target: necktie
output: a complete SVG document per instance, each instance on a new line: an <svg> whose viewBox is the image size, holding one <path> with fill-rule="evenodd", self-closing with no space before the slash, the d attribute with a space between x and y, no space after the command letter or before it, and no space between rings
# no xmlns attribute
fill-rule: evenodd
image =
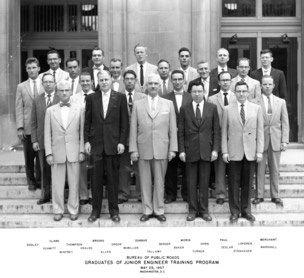
<svg viewBox="0 0 304 278"><path fill-rule="evenodd" d="M243 125L245 124L245 117L244 104L241 104L241 107L240 114Z"/></svg>
<svg viewBox="0 0 304 278"><path fill-rule="evenodd" d="M224 106L227 106L228 104L228 98L227 97L228 93L224 93Z"/></svg>
<svg viewBox="0 0 304 278"><path fill-rule="evenodd" d="M268 109L267 113L270 114L272 114L272 110L270 98L271 97L267 96L268 100Z"/></svg>
<svg viewBox="0 0 304 278"><path fill-rule="evenodd" d="M130 112L131 113L132 113L132 109L133 103L132 98L132 94L130 91L128 94L129 98L128 96L128 104Z"/></svg>
<svg viewBox="0 0 304 278"><path fill-rule="evenodd" d="M73 78L72 80L72 94L74 94L74 84L75 80Z"/></svg>
<svg viewBox="0 0 304 278"><path fill-rule="evenodd" d="M166 85L166 81L164 79L163 82L163 93L162 91L163 95L164 95L168 93Z"/></svg>
<svg viewBox="0 0 304 278"><path fill-rule="evenodd" d="M155 115L156 107L156 103L155 98L156 97L152 98L151 105L151 113L153 117Z"/></svg>
<svg viewBox="0 0 304 278"><path fill-rule="evenodd" d="M38 92L36 80L33 80L33 93L34 99L38 94Z"/></svg>
<svg viewBox="0 0 304 278"><path fill-rule="evenodd" d="M49 107L51 106L51 94L48 94L47 97L47 102L46 106Z"/></svg>
<svg viewBox="0 0 304 278"><path fill-rule="evenodd" d="M56 83L56 71L53 71L54 82Z"/></svg>
<svg viewBox="0 0 304 278"><path fill-rule="evenodd" d="M60 107L67 106L65 107L70 107L70 103L62 103L61 101L60 106Z"/></svg>
<svg viewBox="0 0 304 278"><path fill-rule="evenodd" d="M84 102L86 102L88 96L87 93L84 93Z"/></svg>
<svg viewBox="0 0 304 278"><path fill-rule="evenodd" d="M222 72L226 71L224 70L226 69L222 68Z"/></svg>
<svg viewBox="0 0 304 278"><path fill-rule="evenodd" d="M196 120L198 124L201 122L201 112L200 111L199 104L197 104L196 113Z"/></svg>
<svg viewBox="0 0 304 278"><path fill-rule="evenodd" d="M141 63L140 68L140 83L142 87L144 84L144 75L143 70L143 66Z"/></svg>

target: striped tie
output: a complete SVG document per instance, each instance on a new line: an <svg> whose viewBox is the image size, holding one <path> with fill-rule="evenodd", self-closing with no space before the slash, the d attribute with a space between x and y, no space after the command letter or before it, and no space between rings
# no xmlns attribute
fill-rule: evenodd
<svg viewBox="0 0 304 278"><path fill-rule="evenodd" d="M243 125L245 124L245 117L244 104L241 104L241 107L240 114Z"/></svg>

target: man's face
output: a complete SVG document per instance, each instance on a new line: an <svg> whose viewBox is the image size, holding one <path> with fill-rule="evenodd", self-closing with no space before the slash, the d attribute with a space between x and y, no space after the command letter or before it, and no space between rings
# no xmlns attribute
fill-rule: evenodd
<svg viewBox="0 0 304 278"><path fill-rule="evenodd" d="M121 62L120 61L114 62L112 61L110 65L110 70L113 78L115 79L119 78L119 77L121 74L121 70L122 70L121 66Z"/></svg>
<svg viewBox="0 0 304 278"><path fill-rule="evenodd" d="M51 75L47 75L43 77L42 84L46 93L51 93L55 90L55 86L54 77Z"/></svg>
<svg viewBox="0 0 304 278"><path fill-rule="evenodd" d="M166 62L161 62L160 64L159 62L158 68L158 72L162 80L165 80L169 78L170 68L168 63Z"/></svg>
<svg viewBox="0 0 304 278"><path fill-rule="evenodd" d="M66 103L70 100L70 96L72 95L72 92L70 84L66 83L62 83L64 84L59 84L58 91L57 89L57 94L61 102Z"/></svg>
<svg viewBox="0 0 304 278"><path fill-rule="evenodd" d="M71 61L67 63L67 69L69 73L70 77L70 78L74 79L79 75L80 69L78 64L77 61Z"/></svg>
<svg viewBox="0 0 304 278"><path fill-rule="evenodd" d="M158 93L158 91L160 87L159 79L157 77L153 76L149 78L147 84L147 89L148 93L152 98L156 96Z"/></svg>
<svg viewBox="0 0 304 278"><path fill-rule="evenodd" d="M58 54L54 53L50 54L49 54L47 58L47 62L50 67L52 70L56 70L58 69L61 62L61 58L58 57Z"/></svg>
<svg viewBox="0 0 304 278"><path fill-rule="evenodd" d="M246 103L245 102L247 99L249 95L248 89L246 85L238 85L235 89L235 94L238 101L238 102L242 103Z"/></svg>
<svg viewBox="0 0 304 278"><path fill-rule="evenodd" d="M221 74L220 79L218 83L221 88L221 90L226 91L228 91L230 89L231 81L231 77L229 73L223 73L225 74Z"/></svg>
<svg viewBox="0 0 304 278"><path fill-rule="evenodd" d="M263 93L267 96L270 96L271 95L273 90L275 86L272 78L263 78L261 82L261 89Z"/></svg>
<svg viewBox="0 0 304 278"><path fill-rule="evenodd" d="M264 53L266 54L262 54L260 57L261 63L263 67L268 68L270 66L271 66L272 61L273 63L273 58L271 54L269 53Z"/></svg>
<svg viewBox="0 0 304 278"><path fill-rule="evenodd" d="M98 75L98 82L100 87L103 92L108 92L106 91L110 90L112 84L112 80L110 75L106 72L105 71L99 74Z"/></svg>
<svg viewBox="0 0 304 278"><path fill-rule="evenodd" d="M190 64L191 57L189 52L187 51L182 51L181 53L180 51L179 58L181 67L187 68Z"/></svg>
<svg viewBox="0 0 304 278"><path fill-rule="evenodd" d="M34 79L36 79L37 78L39 74L40 68L35 62L31 63L30 63L26 65L26 71L28 74L29 78Z"/></svg>
<svg viewBox="0 0 304 278"><path fill-rule="evenodd" d="M135 51L133 52L135 52L135 56L137 60L138 63L141 64L145 63L148 55L147 55L145 47L139 46L140 47L136 47Z"/></svg>
<svg viewBox="0 0 304 278"><path fill-rule="evenodd" d="M229 55L228 51L224 49L220 49L219 51L218 49L217 56L217 60L219 64L227 64L227 63L229 60Z"/></svg>
<svg viewBox="0 0 304 278"><path fill-rule="evenodd" d="M243 77L243 78L247 76L250 69L249 62L250 61L245 60L241 60L238 65L237 68L237 69L239 76Z"/></svg>
<svg viewBox="0 0 304 278"><path fill-rule="evenodd" d="M182 74L180 73L174 73L171 78L171 80L174 90L179 91L183 89L184 79Z"/></svg>
<svg viewBox="0 0 304 278"><path fill-rule="evenodd" d="M93 50L92 55L92 61L94 65L98 67L102 65L104 60L104 57L101 50Z"/></svg>
<svg viewBox="0 0 304 278"><path fill-rule="evenodd" d="M193 86L192 85L191 94L192 98L194 102L199 103L203 100L204 96L203 86L200 84L201 85Z"/></svg>
<svg viewBox="0 0 304 278"><path fill-rule="evenodd" d="M82 86L82 90L87 93L88 92L91 90L92 83L91 76L87 75L80 75L80 79L79 77L81 88Z"/></svg>
<svg viewBox="0 0 304 278"><path fill-rule="evenodd" d="M197 68L197 72L198 72L201 78L206 79L207 79L210 73L209 64L207 63L202 63L200 64L199 64Z"/></svg>
<svg viewBox="0 0 304 278"><path fill-rule="evenodd" d="M136 81L136 79L134 75L129 73L125 75L124 80L125 88L129 91L133 91L135 87Z"/></svg>

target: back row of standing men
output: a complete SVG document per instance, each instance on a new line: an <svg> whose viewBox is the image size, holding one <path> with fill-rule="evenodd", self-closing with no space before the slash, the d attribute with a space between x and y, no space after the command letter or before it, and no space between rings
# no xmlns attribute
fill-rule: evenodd
<svg viewBox="0 0 304 278"><path fill-rule="evenodd" d="M182 190L182 198L189 203L189 213L187 220L192 221L199 215L208 222L212 219L208 211L208 190L211 161L215 161L216 183L216 203L220 205L224 203L226 198L225 175L225 165L229 162L228 176L229 180L229 202L232 222L236 220L240 214L250 221L254 221L250 208L249 195L255 161L260 161L258 173L258 194L253 203L257 204L263 201L264 178L267 157L274 168L271 172L271 193L272 201L278 204L283 204L278 194L278 169L281 150L286 150L289 130L286 103L273 95L286 99L286 85L283 72L270 67L273 59L271 51L265 50L261 52L262 69L251 72L252 78L248 76L251 62L246 58L239 59L237 70L228 68L229 52L225 49L219 49L217 53L218 67L210 71L208 61L198 61L196 69L190 67L191 53L188 48L181 48L178 53L181 67L171 72L170 63L165 60L160 60L157 66L147 63L147 48L138 44L133 51L138 62L128 67L121 77L123 63L118 59L111 59L110 69L103 64L104 54L100 48L93 49L92 55L93 66L83 69L80 75L79 60L71 59L66 61L68 73L58 68L61 61L58 52L50 51L47 56L50 70L37 78L40 70L38 60L30 57L25 64L30 79L18 85L16 97L16 115L18 134L23 141L29 190L35 190L39 185L39 174L41 169L41 198L37 204L49 202L51 198L51 171L48 164L52 165L53 188L52 195L55 220L60 220L63 215L63 192L66 169L74 174L80 172L80 179L73 179L76 175L68 174L70 190L68 209L72 220L76 220L78 216L80 194L80 205L86 204L89 198L87 184L85 163L80 163L81 171L65 165L70 162L68 151L59 147L61 155L66 152L66 157L61 161L55 159L53 149L56 144L50 120L59 111L63 131L56 136L66 137L70 114L65 102L70 103L67 93L73 95L73 103L86 103L85 119L79 111L79 122L83 121L84 134L79 134L78 138L84 140L84 148L79 150L79 157L73 158L77 163L85 159L85 153L91 154L93 167L92 184L92 203L93 209L88 221L94 222L101 214L103 167L107 167L109 209L112 220L116 222L120 221L118 204L128 200L130 193L130 165L140 168L137 179L138 199L142 198L143 208L142 222L154 216L161 221L165 221L164 204L175 201L177 192L177 169L180 164L183 173ZM38 151L40 165L34 174L34 158ZM49 109L48 121L44 119L47 107L57 103L57 109ZM238 196L238 188L242 185L241 205ZM45 129L44 122L48 124L48 137L44 138ZM198 183L200 188L200 194L198 199L195 190ZM256 105L248 104L247 99L260 104L261 108ZM65 163L59 170L54 165ZM220 126L222 131L222 141L220 145ZM229 114L239 110L235 117ZM238 124L232 120L238 120L239 129L234 130ZM223 107L229 105L231 111ZM54 93L57 82L57 94ZM58 182L58 175L62 177ZM263 132L264 122L265 136Z"/></svg>

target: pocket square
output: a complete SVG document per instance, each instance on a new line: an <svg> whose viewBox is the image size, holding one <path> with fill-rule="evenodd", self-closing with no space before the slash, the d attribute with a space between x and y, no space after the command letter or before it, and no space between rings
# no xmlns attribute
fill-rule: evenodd
<svg viewBox="0 0 304 278"><path fill-rule="evenodd" d="M165 111L160 114L168 114L169 112L170 111Z"/></svg>

